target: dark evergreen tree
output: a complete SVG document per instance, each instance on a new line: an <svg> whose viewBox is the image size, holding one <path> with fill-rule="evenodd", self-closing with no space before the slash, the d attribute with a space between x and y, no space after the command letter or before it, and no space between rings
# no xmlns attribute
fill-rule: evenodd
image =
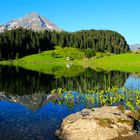
<svg viewBox="0 0 140 140"><path fill-rule="evenodd" d="M129 47L124 37L119 34L119 33L111 31L105 30L85 30L69 33L71 32L58 32L54 31L50 32L46 30L45 31L37 32L30 30L19 28L20 29L15 29L10 31L6 31L2 33L0 33L0 60L6 60L11 59L20 58L24 56L32 54L39 53L42 51L45 51L53 49L55 45L58 45L62 47L73 47L78 48L84 51L89 49L90 48L93 56L98 52L103 52L108 51L112 53L117 53L115 54L124 53L128 51L129 51Z"/></svg>

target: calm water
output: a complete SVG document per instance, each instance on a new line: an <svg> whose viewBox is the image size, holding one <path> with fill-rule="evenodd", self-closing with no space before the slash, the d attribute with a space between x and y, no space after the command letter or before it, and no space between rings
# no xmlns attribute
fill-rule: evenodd
<svg viewBox="0 0 140 140"><path fill-rule="evenodd" d="M100 106L98 99L93 104L84 100L85 96L78 93L85 93L87 89L92 89L98 87L101 89L106 89L106 88L115 86L124 87L124 86L129 89L136 89L140 90L140 79L138 76L128 73L120 72L116 71L110 72L97 72L90 69L86 69L78 74L74 76L65 76L59 77L55 75L51 75L25 70L20 68L12 67L0 67L0 140L58 140L54 135L55 130L59 128L60 124L62 123L62 119L70 114L81 110L86 107L91 108ZM50 95L50 91L59 87L64 88L72 91L75 98L74 102L70 102L72 101L67 102L63 100L58 100L53 97L47 100L48 95ZM117 106L119 104L112 104Z"/></svg>

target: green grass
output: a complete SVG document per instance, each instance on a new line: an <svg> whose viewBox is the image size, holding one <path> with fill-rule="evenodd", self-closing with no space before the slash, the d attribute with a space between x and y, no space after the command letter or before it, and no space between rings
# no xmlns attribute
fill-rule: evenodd
<svg viewBox="0 0 140 140"><path fill-rule="evenodd" d="M19 60L25 62L28 64L24 64L25 68L27 68L37 70L45 72L46 71L45 68L48 62L48 65L52 64L57 65L65 65L68 63L76 65L80 65L84 67L91 67L91 68L99 71L103 70L108 71L116 70L126 72L132 72L132 73L136 72L140 72L140 56L139 54L131 53L121 54L117 55L105 56L100 58L84 59L84 53L79 51L78 49L70 48L63 48L65 49L60 48L56 48L56 50L54 51L58 56L62 56L54 59L51 55L52 51L44 52L40 54L28 56L21 59ZM67 56L70 56L74 58L74 61L72 62L67 62L66 59ZM44 67L40 68L41 67L41 63L43 63ZM32 62L32 66L31 64Z"/></svg>
<svg viewBox="0 0 140 140"><path fill-rule="evenodd" d="M95 69L101 69L109 71L113 70L117 70L127 72L140 72L140 56L139 54L131 53L127 53L123 54L120 54L116 55L106 56L101 58L89 60L91 61L91 66Z"/></svg>
<svg viewBox="0 0 140 140"><path fill-rule="evenodd" d="M9 61L4 61L0 62L0 64L5 65L12 65L24 68L30 70L36 71L49 74L55 75L55 77L63 77L61 76L68 77L73 77L78 75L84 71L84 69L80 64L79 66L79 61L83 60L84 54L85 53L75 48L68 47L62 48L56 45L55 50L45 51L39 54L30 55L17 60ZM66 58L69 57L73 58L73 60L67 61Z"/></svg>
<svg viewBox="0 0 140 140"><path fill-rule="evenodd" d="M67 62L66 59L67 57L71 57L75 60L74 61L83 59L84 55L85 54L81 51L75 48L68 47L62 48L58 46L57 47L56 45L55 50L45 51L39 54L30 55L22 58L17 61L20 61L28 63L51 63L49 62L58 63L63 63Z"/></svg>
<svg viewBox="0 0 140 140"><path fill-rule="evenodd" d="M98 61L102 62L117 63L119 62L120 63L131 63L135 62L135 63L139 62L140 64L140 55L139 54L131 53L124 53L126 54L121 54L109 56L106 56L96 60L96 62L100 62Z"/></svg>
<svg viewBox="0 0 140 140"><path fill-rule="evenodd" d="M58 46L56 46L54 50L45 51L39 54L30 55L17 60L9 61L1 61L0 64L5 65L11 65L23 67L23 68L41 72L51 74L53 74L59 77L60 76L76 75L76 71L75 74L71 70L71 75L70 73L70 69L66 68L66 65L78 65L82 67L92 67L90 68L97 70L112 71L119 70L117 71L129 72L133 73L136 72L140 72L140 54L132 53L119 54L117 55L108 53L104 54L98 53L97 56L90 59L85 59L84 56L84 52L83 52L76 48L68 47L63 48ZM68 57L71 57L75 60L68 61L65 59ZM60 69L58 70L54 71L56 70L54 69ZM77 73L79 71L78 69ZM99 57L102 56L101 58ZM69 71L68 73L66 72ZM66 74L61 74L64 73Z"/></svg>

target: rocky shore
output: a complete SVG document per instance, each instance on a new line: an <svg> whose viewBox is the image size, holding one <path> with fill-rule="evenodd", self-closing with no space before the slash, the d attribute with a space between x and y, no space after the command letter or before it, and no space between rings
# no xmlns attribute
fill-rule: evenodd
<svg viewBox="0 0 140 140"><path fill-rule="evenodd" d="M138 121L135 119L133 119L134 116L132 112L128 110L121 110L117 107L103 107L101 108L85 109L80 112L78 112L69 116L64 119L62 124L59 130L56 131L55 134L59 139L66 140L134 140L140 140L140 136L132 131L136 126L134 126L135 121Z"/></svg>

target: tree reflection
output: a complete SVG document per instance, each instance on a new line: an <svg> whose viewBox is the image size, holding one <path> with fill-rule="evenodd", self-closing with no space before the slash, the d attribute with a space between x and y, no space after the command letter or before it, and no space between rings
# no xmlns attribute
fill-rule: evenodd
<svg viewBox="0 0 140 140"><path fill-rule="evenodd" d="M57 78L56 79L54 75L40 73L23 69L21 68L6 66L2 67L1 65L0 70L0 92L4 92L5 94L20 95L24 96L23 95L42 94L50 94L50 91L59 87L64 88L67 90L82 92L82 93L95 88L97 87L100 89L107 89L108 87L112 87L116 86L121 87L125 84L124 83L130 74L122 72L117 71L107 72L97 72L89 68L84 71L80 72L80 70L77 71L79 71L79 75L74 77L68 76L69 77L64 76ZM76 70L75 68L72 70Z"/></svg>

